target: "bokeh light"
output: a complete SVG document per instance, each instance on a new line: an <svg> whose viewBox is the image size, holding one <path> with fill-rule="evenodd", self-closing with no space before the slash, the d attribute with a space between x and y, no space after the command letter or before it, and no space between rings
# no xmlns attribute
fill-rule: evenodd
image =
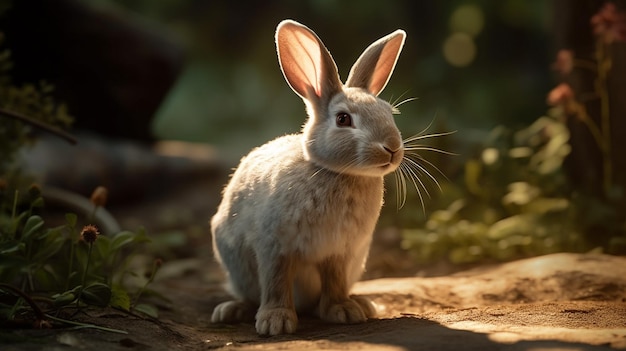
<svg viewBox="0 0 626 351"><path fill-rule="evenodd" d="M475 38L482 30L484 26L484 16L482 11L477 5L461 5L452 14L450 18L450 28L452 32L463 32Z"/></svg>
<svg viewBox="0 0 626 351"><path fill-rule="evenodd" d="M471 36L462 32L457 32L450 35L443 43L443 53L447 62L453 66L460 67L465 67L470 65L475 60L477 48Z"/></svg>

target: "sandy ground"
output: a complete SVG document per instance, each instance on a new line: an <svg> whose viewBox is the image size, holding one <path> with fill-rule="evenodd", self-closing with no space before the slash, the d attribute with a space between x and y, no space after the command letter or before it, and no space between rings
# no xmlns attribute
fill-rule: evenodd
<svg viewBox="0 0 626 351"><path fill-rule="evenodd" d="M155 287L172 301L160 306L161 313L158 321L142 319L113 310L95 311L80 319L101 325L128 331L127 336L93 330L16 330L2 336L2 350L63 350L69 347L85 350L369 350L593 350L626 349L626 258L594 254L556 254L465 271L449 276L427 278L387 278L362 281L355 286L354 293L369 296L376 304L380 316L363 324L349 325L326 324L311 318L301 318L297 334L263 338L256 335L253 324L217 325L208 322L214 305L229 298L221 287L220 274L215 264L197 259L179 260L164 266L163 277Z"/></svg>
<svg viewBox="0 0 626 351"><path fill-rule="evenodd" d="M355 286L354 293L369 296L377 306L379 317L358 325L330 325L311 318L301 318L297 334L263 338L256 335L253 324L217 325L208 322L214 305L229 298L221 288L220 275L214 264L194 259L175 261L164 267L163 279L157 283L158 290L170 298L172 304L162 305L159 321L141 319L115 311L101 311L82 318L100 325L127 330L128 336L91 330L14 330L15 340L4 340L2 350L61 350L70 347L86 350L388 350L591 350L626 349L626 258L603 255L556 254L465 271L449 276L429 278L388 278L363 281Z"/></svg>
<svg viewBox="0 0 626 351"><path fill-rule="evenodd" d="M185 317L172 315L171 327L185 337L176 344L184 349L201 350L209 349L266 350L282 349L297 350L566 350L626 349L626 258L598 255L557 254L476 269L449 276L432 278L392 278L363 281L355 286L354 293L371 297L377 306L380 317L361 325L328 325L312 319L301 320L297 334L263 339L256 335L252 323L230 326L207 323L212 306L228 297L218 286L208 286L192 292L180 288L177 308ZM174 280L168 283L180 287L180 281Z"/></svg>

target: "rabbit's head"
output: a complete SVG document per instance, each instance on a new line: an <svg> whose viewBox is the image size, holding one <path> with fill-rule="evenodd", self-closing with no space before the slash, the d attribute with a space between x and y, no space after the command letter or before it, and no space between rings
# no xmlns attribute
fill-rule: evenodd
<svg viewBox="0 0 626 351"><path fill-rule="evenodd" d="M287 20L280 22L276 32L276 44L280 66L285 78L290 86L305 102L309 117L303 128L303 149L306 158L317 165L335 172L357 175L380 177L397 169L404 155L402 138L394 122L391 105L377 96L385 87L392 73L405 39L405 31L398 30L376 41L365 50L353 66L345 85L340 81L336 65L329 52L315 33L306 27L294 21Z"/></svg>

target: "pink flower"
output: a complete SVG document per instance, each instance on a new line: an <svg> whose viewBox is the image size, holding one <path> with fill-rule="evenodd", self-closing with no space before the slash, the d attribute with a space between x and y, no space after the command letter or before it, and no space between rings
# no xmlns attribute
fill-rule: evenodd
<svg viewBox="0 0 626 351"><path fill-rule="evenodd" d="M569 84L565 83L562 83L556 87L549 92L547 99L547 103L552 106L568 106L574 99L574 94Z"/></svg>
<svg viewBox="0 0 626 351"><path fill-rule="evenodd" d="M569 74L573 70L574 64L573 52L571 50L567 50L561 49L557 54L556 61L553 63L552 68L561 74L565 75Z"/></svg>
<svg viewBox="0 0 626 351"><path fill-rule="evenodd" d="M614 3L607 2L590 20L594 34L602 38L605 43L609 44L615 41L626 42L626 13L618 11Z"/></svg>

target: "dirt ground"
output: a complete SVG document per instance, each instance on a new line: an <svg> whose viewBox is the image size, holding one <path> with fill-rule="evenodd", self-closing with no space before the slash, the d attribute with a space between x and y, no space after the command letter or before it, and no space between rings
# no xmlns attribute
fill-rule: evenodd
<svg viewBox="0 0 626 351"><path fill-rule="evenodd" d="M155 287L173 302L160 306L161 313L158 321L142 319L111 310L91 314L80 318L101 325L128 331L127 336L92 330L12 330L13 340L4 337L2 350L62 350L70 347L86 350L383 350L589 350L626 349L626 258L595 254L555 254L498 265L477 268L447 276L426 278L386 278L363 281L355 286L354 293L371 297L377 306L379 317L363 324L351 325L336 325L326 324L312 318L301 318L297 334L272 337L258 337L252 324L218 325L209 322L213 306L229 297L221 288L220 273L215 264L195 258L176 261L164 266L162 278Z"/></svg>

